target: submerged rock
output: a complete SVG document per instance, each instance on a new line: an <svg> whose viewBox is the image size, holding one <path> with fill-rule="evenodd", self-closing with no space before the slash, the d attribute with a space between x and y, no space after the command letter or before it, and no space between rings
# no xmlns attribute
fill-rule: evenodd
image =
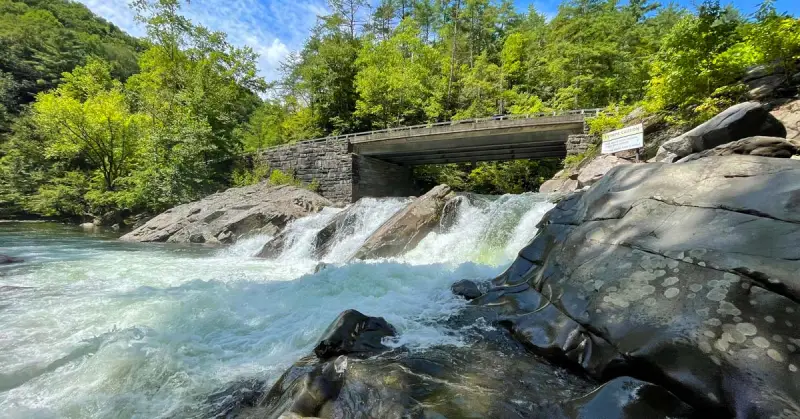
<svg viewBox="0 0 800 419"><path fill-rule="evenodd" d="M787 133L785 127L758 102L746 102L732 106L709 120L686 133L676 138L671 139L660 146L654 160L664 162L672 162L694 153L704 151L734 141L753 136L768 136L785 138Z"/></svg>
<svg viewBox="0 0 800 419"><path fill-rule="evenodd" d="M542 220L537 236L507 271L493 281L495 288L472 303L493 311L498 322L532 351L555 362L571 365L599 380L622 374L659 385L696 409L714 417L800 417L800 336L796 325L800 323L800 245L800 163L792 160L747 156L708 157L686 163L617 166L589 190L566 197Z"/></svg>
<svg viewBox="0 0 800 419"><path fill-rule="evenodd" d="M454 196L450 188L446 185L440 185L435 187L421 197L417 198L404 209L395 214L373 233L355 254L354 259L366 259L396 256L416 246L426 235L437 227L446 202Z"/></svg>
<svg viewBox="0 0 800 419"><path fill-rule="evenodd" d="M311 257L315 259L320 259L327 255L332 244L333 239L336 235L345 236L353 233L354 231L358 208L359 202L338 213L321 229L316 233L312 239L312 252ZM256 256L261 258L274 259L280 255L289 243L292 233L284 230L265 244Z"/></svg>
<svg viewBox="0 0 800 419"><path fill-rule="evenodd" d="M712 156L723 156L736 154L780 158L788 158L798 153L798 146L783 138L773 137L756 136L721 145L709 150L692 154L683 158L678 162L685 162Z"/></svg>
<svg viewBox="0 0 800 419"><path fill-rule="evenodd" d="M177 206L153 218L143 225L120 238L128 241L227 244L233 243L241 236L255 232L262 232L268 234L276 234L291 221L318 211L325 206L333 206L332 202L309 190L287 185L271 186L265 183L239 188L232 188L220 193L216 193L198 201Z"/></svg>
<svg viewBox="0 0 800 419"><path fill-rule="evenodd" d="M24 261L22 258L14 257L9 256L0 254L0 265L7 264L16 263L20 263Z"/></svg>

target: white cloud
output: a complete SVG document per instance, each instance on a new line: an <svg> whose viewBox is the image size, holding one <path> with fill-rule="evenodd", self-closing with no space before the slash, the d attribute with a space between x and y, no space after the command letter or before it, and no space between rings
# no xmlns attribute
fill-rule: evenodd
<svg viewBox="0 0 800 419"><path fill-rule="evenodd" d="M182 13L196 24L205 26L212 30L224 32L228 35L228 39L233 45L250 47L261 56L258 62L260 74L270 82L279 79L279 65L291 51L301 49L316 21L318 15L328 13L324 0L195 0L187 4L183 4ZM144 36L144 28L134 20L134 13L128 6L128 0L78 0L86 5L94 12L135 36Z"/></svg>

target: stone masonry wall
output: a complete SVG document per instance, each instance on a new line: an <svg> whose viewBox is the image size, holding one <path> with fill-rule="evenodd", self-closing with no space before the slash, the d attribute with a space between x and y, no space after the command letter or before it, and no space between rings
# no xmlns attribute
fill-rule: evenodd
<svg viewBox="0 0 800 419"><path fill-rule="evenodd" d="M348 203L353 201L353 158L350 153L349 142L345 139L299 143L266 150L260 154L261 161L271 168L294 174L297 178L309 184L315 181L319 182L321 195L336 202Z"/></svg>
<svg viewBox="0 0 800 419"><path fill-rule="evenodd" d="M586 134L578 134L576 135L569 135L566 142L567 156L577 155L583 153L588 149L589 145L598 141L597 137Z"/></svg>
<svg viewBox="0 0 800 419"><path fill-rule="evenodd" d="M356 199L363 197L410 196L419 194L420 192L413 182L412 172L410 168L367 157L353 154L354 179L353 194Z"/></svg>

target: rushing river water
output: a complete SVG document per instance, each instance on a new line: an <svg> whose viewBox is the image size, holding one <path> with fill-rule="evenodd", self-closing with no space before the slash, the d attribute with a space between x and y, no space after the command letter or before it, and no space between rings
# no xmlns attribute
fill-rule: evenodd
<svg viewBox="0 0 800 419"><path fill-rule="evenodd" d="M370 315L384 317L400 331L395 344L412 348L461 344L459 333L440 326L442 320L458 312L465 302L451 295L449 285L462 278L488 278L502 271L536 232L536 224L551 205L537 193L496 197L474 197L459 207L455 224L445 232L428 235L416 248L398 258L344 263L379 225L409 202L401 199L365 199L356 204L356 226L350 234L335 238L331 251L322 261L311 259L310 238L340 210L328 209L290 225L292 242L276 260L260 260L252 257L270 237L250 237L229 248L119 242L114 235L86 233L73 227L47 223L0 223L0 254L23 257L27 262L0 267L0 416L16 418L108 417L183 417L215 390L241 378L260 377L274 380L294 361L310 352L322 332L340 312L351 307ZM325 268L314 273L321 261Z"/></svg>

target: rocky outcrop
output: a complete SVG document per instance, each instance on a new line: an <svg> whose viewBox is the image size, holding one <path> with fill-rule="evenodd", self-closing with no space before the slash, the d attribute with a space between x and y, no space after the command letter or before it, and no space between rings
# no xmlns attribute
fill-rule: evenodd
<svg viewBox="0 0 800 419"><path fill-rule="evenodd" d="M574 191L578 189L578 181L565 176L563 177L555 177L552 179L546 181L540 185L539 190L540 193L560 193L565 194Z"/></svg>
<svg viewBox="0 0 800 419"><path fill-rule="evenodd" d="M662 162L673 162L690 154L707 150L728 143L752 136L768 136L786 138L786 128L758 102L747 102L732 106L709 120L686 133L662 144L659 148L654 160Z"/></svg>
<svg viewBox="0 0 800 419"><path fill-rule="evenodd" d="M5 255L0 254L0 265L10 264L15 263L20 263L24 261L22 258L13 257Z"/></svg>
<svg viewBox="0 0 800 419"><path fill-rule="evenodd" d="M122 237L122 240L150 242L170 242L222 244L234 243L241 236L256 232L276 234L290 221L318 211L325 206L334 205L330 201L309 190L287 185L271 186L265 183L239 188L233 188L209 196L198 201L178 206L155 217L140 227Z"/></svg>
<svg viewBox="0 0 800 419"><path fill-rule="evenodd" d="M577 177L578 187L581 188L592 185L602 178L605 174L613 168L620 165L631 164L630 161L611 155L600 155L593 159L579 170Z"/></svg>
<svg viewBox="0 0 800 419"><path fill-rule="evenodd" d="M686 162L712 156L724 156L736 154L741 155L750 155L777 158L789 158L798 153L798 146L783 138L773 137L756 136L725 144L699 153L695 153L683 158L678 162Z"/></svg>
<svg viewBox="0 0 800 419"><path fill-rule="evenodd" d="M435 347L422 350L409 351L401 348L387 351L383 348L366 356L360 352L338 351L336 356L308 356L292 365L270 389L262 382L252 380L236 384L211 396L206 404L216 407L213 417L299 418L304 417L333 418L562 418L618 418L622 419L691 418L695 411L662 387L629 377L619 377L599 385L592 381L542 362L526 353L525 349L506 334L495 330L462 346ZM346 328L345 335L360 339L362 332L357 328ZM341 315L332 327L336 331L341 321ZM367 317L368 321L382 321Z"/></svg>
<svg viewBox="0 0 800 419"><path fill-rule="evenodd" d="M800 146L800 99L781 104L770 113L785 126L787 133L786 138Z"/></svg>
<svg viewBox="0 0 800 419"><path fill-rule="evenodd" d="M395 214L373 233L355 254L354 259L366 259L395 256L413 248L430 232L438 226L442 211L447 201L455 196L447 185L438 185L422 196L416 199L404 209Z"/></svg>
<svg viewBox="0 0 800 419"><path fill-rule="evenodd" d="M623 374L660 385L686 403L712 417L800 417L800 336L796 325L800 322L800 246L800 163L793 160L747 156L708 157L686 163L617 166L589 190L565 197L542 221L537 236L507 271L493 281L494 288L472 303L496 311L496 318L515 338L531 350L554 361L573 366L599 380Z"/></svg>

